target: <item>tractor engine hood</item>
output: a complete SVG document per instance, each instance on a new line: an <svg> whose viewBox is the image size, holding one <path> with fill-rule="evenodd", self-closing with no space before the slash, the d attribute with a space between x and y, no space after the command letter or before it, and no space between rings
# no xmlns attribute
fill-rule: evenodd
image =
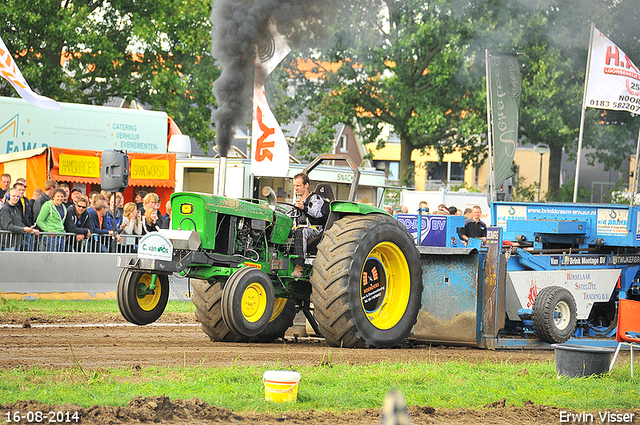
<svg viewBox="0 0 640 425"><path fill-rule="evenodd" d="M177 192L171 195L172 215L172 228L176 230L187 230L199 233L202 248L222 252L229 252L231 242L222 242L233 237L239 226L248 226L253 229L265 231L269 241L278 244L286 244L292 225L292 219L279 211L275 211L265 201L250 199L237 199L214 195L198 193Z"/></svg>
<svg viewBox="0 0 640 425"><path fill-rule="evenodd" d="M195 205L200 205L204 207L207 213L216 213L261 220L271 223L274 219L273 211L266 202L249 199L238 199L221 196L197 193L174 193L171 198L173 211L180 211L180 215L188 216L190 214L189 210Z"/></svg>

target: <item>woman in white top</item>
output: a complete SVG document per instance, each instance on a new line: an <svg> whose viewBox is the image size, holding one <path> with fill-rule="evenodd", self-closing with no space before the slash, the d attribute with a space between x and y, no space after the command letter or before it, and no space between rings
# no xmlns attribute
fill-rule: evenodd
<svg viewBox="0 0 640 425"><path fill-rule="evenodd" d="M131 235L142 235L142 220L140 211L137 208L135 203L129 201L124 207L123 216L123 220L121 226L120 226L122 234Z"/></svg>

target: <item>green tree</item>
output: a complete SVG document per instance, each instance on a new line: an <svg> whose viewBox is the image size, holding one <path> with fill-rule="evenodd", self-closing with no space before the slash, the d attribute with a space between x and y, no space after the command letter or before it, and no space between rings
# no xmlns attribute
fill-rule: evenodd
<svg viewBox="0 0 640 425"><path fill-rule="evenodd" d="M297 62L288 70L296 79L298 98L316 118L320 128L329 129L338 122L354 125L359 131L364 143L377 143L384 124L391 125L401 141L400 175L402 184L413 185L413 170L410 165L412 150L433 147L441 154L458 150L462 151L464 161L470 163L481 162L483 147L482 136L485 117L483 110L482 79L473 77L471 70L480 63L467 50L469 40L473 37L473 20L482 14L483 2L397 0L386 0L360 5L359 12L343 10L332 19L333 25L328 45L305 63L313 65L310 70L301 71ZM328 64L340 64L339 69L328 69ZM328 138L320 134L313 134L321 140Z"/></svg>
<svg viewBox="0 0 640 425"><path fill-rule="evenodd" d="M184 133L193 136L203 145L214 139L210 124L211 108L214 102L211 86L219 72L211 57L210 15L211 0L4 0L0 5L0 35L7 45L26 80L35 91L60 101L101 105L110 98L117 97L149 104L153 110L165 110L178 124ZM0 95L17 96L12 87L3 80L0 84Z"/></svg>
<svg viewBox="0 0 640 425"><path fill-rule="evenodd" d="M288 71L296 77L297 99L287 104L287 110L292 111L291 103L304 104L314 115L314 123L324 123L325 131L340 121L358 128L365 143L377 142L382 124L391 124L402 142L401 165L403 184L412 184L411 152L415 149L435 148L439 154L460 150L466 163L475 165L482 162L486 154L486 111L484 80L484 49L519 53L523 82L523 96L520 117L522 139L532 144L545 143L551 148L549 179L551 193L559 189L562 153L575 154L578 135L588 47L589 24L594 21L599 30L612 34L612 38L631 58L640 57L637 28L639 10L631 0L585 0L577 2L546 0L399 1L380 0L353 10L354 1L346 3L330 21L334 26L326 45L313 50L314 73L301 72L297 62ZM597 149L590 159L599 161L616 169L633 149L638 122L630 114L588 109L584 145ZM313 133L316 149L329 146L329 131ZM342 65L336 70L326 68L335 63Z"/></svg>
<svg viewBox="0 0 640 425"><path fill-rule="evenodd" d="M531 202L536 201L538 192L540 186L540 182L534 182L531 184L526 184L526 178L520 176L517 180L516 185L513 189L513 193L512 200L520 202Z"/></svg>
<svg viewBox="0 0 640 425"><path fill-rule="evenodd" d="M522 66L523 94L520 118L521 134L527 142L534 144L544 143L550 147L549 185L550 198L554 198L554 192L560 190L561 163L563 152L569 153L570 159L575 160L580 123L581 109L585 78L590 26L592 21L600 31L612 34L612 40L631 57L640 57L637 35L632 29L637 27L638 10L634 2L627 0L587 0L576 2L538 0L532 1L506 2L500 12L492 19L495 23L494 33L495 48L519 52ZM599 161L607 168L618 168L632 150L631 145L636 146L633 134L639 123L631 124L633 117L628 113L587 109L583 147L596 149L590 156L590 162ZM558 194L555 198L564 199L566 195Z"/></svg>

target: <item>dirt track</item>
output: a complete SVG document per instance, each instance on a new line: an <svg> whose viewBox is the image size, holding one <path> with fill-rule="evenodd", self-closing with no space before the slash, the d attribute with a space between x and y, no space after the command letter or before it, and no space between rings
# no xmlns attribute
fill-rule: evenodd
<svg viewBox="0 0 640 425"><path fill-rule="evenodd" d="M277 363L281 365L318 365L330 358L333 363L358 364L387 361L422 361L437 362L461 359L471 362L489 361L518 363L524 361L547 361L553 359L553 351L492 351L466 348L417 346L394 349L353 350L329 347L319 338L288 338L283 342L268 344L239 344L210 342L191 315L165 314L157 324L141 327L126 324L119 315L60 317L47 318L29 317L19 314L2 314L0 318L0 368L23 366L48 366L56 368L72 368L77 360L86 369L109 367L186 366L225 366L234 364L255 365ZM281 423L302 424L377 424L382 421L379 409L339 414L314 411L279 414L235 413L194 400L170 400L164 397L133 399L126 408L103 406L80 410L84 423L122 423L142 421L182 424L205 420L224 423L271 424ZM410 406L409 411L414 424L540 424L559 423L559 409L536 405L516 407L498 401L494 407L477 410L455 409L436 409L426 406ZM61 406L44 406L28 402L0 406L1 410L55 409ZM145 356L139 356L141 343L144 342Z"/></svg>
<svg viewBox="0 0 640 425"><path fill-rule="evenodd" d="M192 366L258 365L279 362L286 365L319 365L329 357L333 363L357 364L387 361L448 361L458 359L469 361L521 362L525 360L545 361L553 358L553 351L532 351L523 354L517 351L492 351L467 348L417 346L409 348L385 349L344 349L327 346L322 339L309 337L296 340L289 336L286 341L268 344L224 343L211 342L191 316L165 314L156 324L145 326L136 326L125 323L123 319L115 315L81 320L77 318L29 318L18 315L0 317L0 367L31 366L49 366L57 368L73 367L75 358L86 368L148 366L154 365L169 366ZM144 341L145 356L139 356L141 341Z"/></svg>

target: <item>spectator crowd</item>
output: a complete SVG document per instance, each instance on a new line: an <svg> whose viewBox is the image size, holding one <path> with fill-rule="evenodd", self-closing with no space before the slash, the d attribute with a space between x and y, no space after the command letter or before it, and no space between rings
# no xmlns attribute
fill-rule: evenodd
<svg viewBox="0 0 640 425"><path fill-rule="evenodd" d="M169 201L166 205L167 214L162 215L159 210L162 201L156 193L142 191L136 192L134 200L125 204L123 194L119 192L92 192L86 195L78 188L71 189L67 183L59 183L52 179L48 179L42 188L36 188L31 199L26 198L27 182L25 178L17 178L14 183L10 174L4 173L0 177L0 248L4 250L81 251L114 252L117 245L127 236L137 237L161 229L170 227L171 211Z"/></svg>
<svg viewBox="0 0 640 425"><path fill-rule="evenodd" d="M463 211L453 206L448 207L444 204L440 204L434 212L430 212L427 201L423 201L419 203L418 213L423 214L448 215L464 215L465 219L465 226L458 229L458 233L463 244L466 246L470 238L479 239L486 243L487 228L486 224L481 220L482 211L480 206L476 205L471 208L467 208ZM385 207L385 211L395 217L399 214L408 214L409 210L407 206L403 205L395 209L391 207Z"/></svg>
<svg viewBox="0 0 640 425"><path fill-rule="evenodd" d="M10 174L6 173L0 176L0 249L5 250L79 251L114 252L124 237L136 238L163 228L170 229L171 211L170 202L166 203L166 215L160 213L161 198L154 192L137 191L133 200L126 203L121 192L94 191L86 195L78 188L71 189L67 183L59 183L49 178L42 188L35 188L32 199L26 198L27 182L25 178L17 178L14 183ZM430 212L427 202L421 201L417 212L424 214L465 215L465 225L459 233L464 244L471 238L486 239L486 225L480 220L481 210L478 205L463 211L453 206L439 205L435 211ZM408 214L408 208L404 205L396 209L385 207L385 211L391 215Z"/></svg>

